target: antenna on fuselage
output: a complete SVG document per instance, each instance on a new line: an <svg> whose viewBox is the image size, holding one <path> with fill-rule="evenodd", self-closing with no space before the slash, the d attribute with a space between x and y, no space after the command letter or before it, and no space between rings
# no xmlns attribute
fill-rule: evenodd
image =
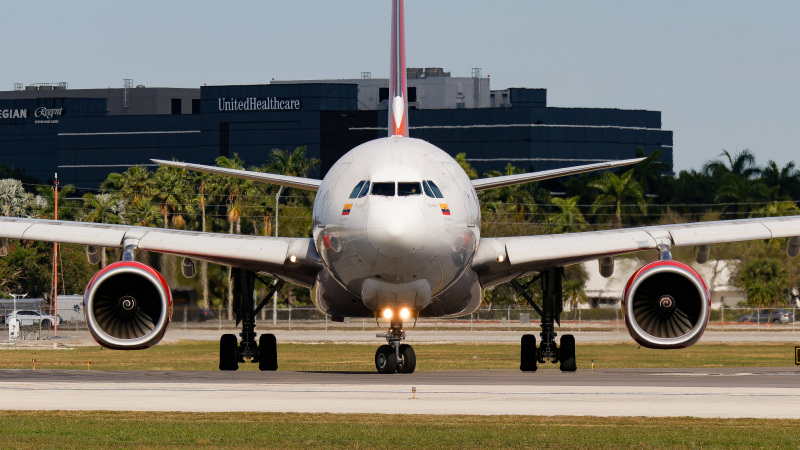
<svg viewBox="0 0 800 450"><path fill-rule="evenodd" d="M390 106L388 110L389 118L389 136L409 137L408 118L407 87L404 29L404 0L393 0L391 52L391 63L389 93Z"/></svg>

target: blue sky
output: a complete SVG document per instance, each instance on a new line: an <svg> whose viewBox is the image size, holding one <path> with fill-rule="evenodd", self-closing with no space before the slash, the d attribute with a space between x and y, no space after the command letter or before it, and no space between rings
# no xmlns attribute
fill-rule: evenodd
<svg viewBox="0 0 800 450"><path fill-rule="evenodd" d="M484 75L490 75L492 88L523 87L547 88L550 106L662 110L663 127L674 131L675 169L700 168L705 161L717 158L723 149L734 152L749 148L762 166L771 158L781 165L800 158L800 32L795 22L800 15L800 1L682 1L664 2L624 0L555 2L511 0L478 1L406 0L407 65L445 68L455 76L469 76L472 67L482 67ZM195 87L205 84L259 84L275 79L353 78L368 70L375 78L388 76L390 0L284 1L74 1L37 1L4 4L0 22L4 42L0 57L0 90L13 90L13 83L68 82L71 88L121 87L123 77L148 86Z"/></svg>

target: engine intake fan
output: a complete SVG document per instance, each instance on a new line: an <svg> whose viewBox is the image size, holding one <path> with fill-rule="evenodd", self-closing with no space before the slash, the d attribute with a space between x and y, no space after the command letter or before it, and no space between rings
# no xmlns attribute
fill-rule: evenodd
<svg viewBox="0 0 800 450"><path fill-rule="evenodd" d="M623 294L622 305L629 333L640 345L650 348L664 349L683 348L692 345L702 336L708 321L710 306L710 294L703 280L691 267L676 261L667 260L653 262L639 269L629 280Z"/></svg>
<svg viewBox="0 0 800 450"><path fill-rule="evenodd" d="M128 261L114 263L99 271L90 282L84 296L84 309L89 330L96 341L103 346L108 348L126 350L147 348L159 342L166 331L172 312L172 301L170 289L162 276L155 269L138 262Z"/></svg>

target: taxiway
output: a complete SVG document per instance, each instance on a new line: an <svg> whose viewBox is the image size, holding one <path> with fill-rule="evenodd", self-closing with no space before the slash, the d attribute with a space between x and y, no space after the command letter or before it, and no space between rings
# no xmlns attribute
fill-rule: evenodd
<svg viewBox="0 0 800 450"><path fill-rule="evenodd" d="M422 372L411 374L380 375L374 373L262 372L200 372L0 370L0 410L116 410L139 411L239 411L331 413L418 414L649 416L654 417L679 416L707 417L800 418L800 369L790 368L708 370L698 369L655 370L651 369L607 369L566 374L550 369L531 374L510 370L483 371Z"/></svg>

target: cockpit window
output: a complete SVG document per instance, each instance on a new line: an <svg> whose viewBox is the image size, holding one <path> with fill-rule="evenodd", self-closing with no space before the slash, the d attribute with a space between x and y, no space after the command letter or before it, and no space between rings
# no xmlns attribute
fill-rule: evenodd
<svg viewBox="0 0 800 450"><path fill-rule="evenodd" d="M363 188L362 188L360 193L358 194L358 198L361 198L365 196L369 193L370 187L370 182L368 181L366 181Z"/></svg>
<svg viewBox="0 0 800 450"><path fill-rule="evenodd" d="M388 196L395 196L395 182L377 182L372 184L372 188L371 192L373 195Z"/></svg>
<svg viewBox="0 0 800 450"><path fill-rule="evenodd" d="M431 180L427 180L423 182L425 190L426 195L433 198L443 198L443 194L436 184Z"/></svg>
<svg viewBox="0 0 800 450"><path fill-rule="evenodd" d="M427 182L428 181L423 181L423 183L422 183L425 195L432 198L435 198L435 196L433 192Z"/></svg>
<svg viewBox="0 0 800 450"><path fill-rule="evenodd" d="M398 182L398 195L402 196L421 195L422 191L421 187L419 182Z"/></svg>
<svg viewBox="0 0 800 450"><path fill-rule="evenodd" d="M350 195L349 198L353 199L354 198L361 198L367 195L369 191L370 186L370 182L366 180L362 180L355 186Z"/></svg>
<svg viewBox="0 0 800 450"><path fill-rule="evenodd" d="M358 194L360 193L366 182L367 181L360 181L354 188L351 193L349 197L350 198L357 198Z"/></svg>

